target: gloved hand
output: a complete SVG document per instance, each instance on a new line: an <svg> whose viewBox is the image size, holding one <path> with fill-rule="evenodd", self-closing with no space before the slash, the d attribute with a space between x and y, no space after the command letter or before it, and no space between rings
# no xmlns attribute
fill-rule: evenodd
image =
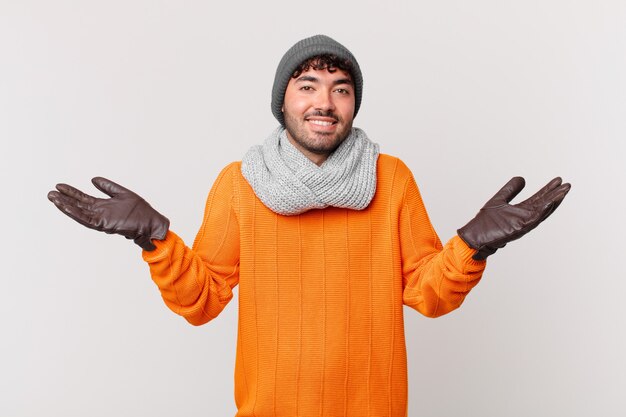
<svg viewBox="0 0 626 417"><path fill-rule="evenodd" d="M92 178L92 182L99 190L112 197L107 199L94 198L67 184L56 184L57 191L49 191L48 197L61 211L79 223L89 228L111 234L120 234L129 239L133 239L135 243L147 251L151 251L155 249L152 239L163 240L169 227L169 220L151 207L148 203L135 193L111 181L101 177Z"/></svg>
<svg viewBox="0 0 626 417"><path fill-rule="evenodd" d="M510 205L509 202L524 188L525 180L521 177L514 177L484 205L475 218L457 231L459 236L463 239L468 246L478 251L472 258L476 260L483 260L500 248L504 247L509 242L519 238L534 228L551 214L558 206L569 191L571 187L569 183L562 184L561 178L557 177L528 199L516 205Z"/></svg>

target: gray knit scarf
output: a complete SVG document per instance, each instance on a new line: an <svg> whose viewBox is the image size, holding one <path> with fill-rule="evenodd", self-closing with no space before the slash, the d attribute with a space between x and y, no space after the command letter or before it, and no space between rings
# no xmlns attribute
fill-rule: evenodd
<svg viewBox="0 0 626 417"><path fill-rule="evenodd" d="M379 152L378 144L371 142L361 129L353 128L350 134L344 141L328 158L321 166L317 166L293 146L286 136L285 127L279 127L267 138L264 144L252 147L243 158L241 167L242 173L260 200L271 210L282 215L296 215L312 209L321 209L329 206L362 210L368 206L374 195L376 188L376 165Z"/></svg>

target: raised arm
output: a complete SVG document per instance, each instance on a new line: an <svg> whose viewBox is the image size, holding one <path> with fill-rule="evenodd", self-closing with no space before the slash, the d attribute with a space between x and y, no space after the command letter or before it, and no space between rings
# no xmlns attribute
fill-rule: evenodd
<svg viewBox="0 0 626 417"><path fill-rule="evenodd" d="M186 246L182 239L172 232L168 232L165 240L156 242L156 251L143 251L143 258L148 263L153 281L156 283L167 306L176 313L182 316L192 325L201 325L215 318L225 307L233 296L232 289L239 283L239 226L237 215L236 199L232 179L232 173L236 166L231 164L223 170L213 185L206 202L203 221L192 248Z"/></svg>
<svg viewBox="0 0 626 417"><path fill-rule="evenodd" d="M233 191L228 168L221 173L208 198L203 223L192 248L188 247L181 238L169 230L169 220L155 210L137 194L105 178L97 177L92 180L93 184L111 198L95 198L67 184L58 184L55 190L48 193L48 198L65 214L86 227L112 234L119 234L133 240L144 250L142 254L150 269L151 275L168 307L194 325L204 324L217 316L232 298L232 288L238 283L239 263L239 236L238 225L232 202Z"/></svg>
<svg viewBox="0 0 626 417"><path fill-rule="evenodd" d="M457 236L451 239L443 247L431 223L412 175L407 181L404 193L402 210L399 220L403 278L404 278L403 302L428 317L438 317L452 311L460 306L471 289L480 281L486 262L471 259L476 251L468 246Z"/></svg>
<svg viewBox="0 0 626 417"><path fill-rule="evenodd" d="M428 219L418 190L411 177L407 184L404 209L401 219L403 270L405 281L404 302L427 316L436 317L447 313L459 307L469 292L479 281L486 264L485 259L507 243L523 236L548 217L560 204L570 189L570 184L562 184L561 178L555 178L535 194L521 203L514 205L508 204L524 188L524 178L516 177L511 180L486 203L476 216L442 247L437 236Z"/></svg>

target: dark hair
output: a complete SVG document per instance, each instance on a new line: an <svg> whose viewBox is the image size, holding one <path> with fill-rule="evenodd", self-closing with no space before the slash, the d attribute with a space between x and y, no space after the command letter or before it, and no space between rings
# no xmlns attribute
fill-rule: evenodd
<svg viewBox="0 0 626 417"><path fill-rule="evenodd" d="M292 78L297 78L304 72L308 71L309 69L320 70L326 69L328 72L333 73L338 69L348 73L352 76L353 69L354 67L351 61L347 59L343 59L334 54L323 54L314 56L302 62L293 72Z"/></svg>

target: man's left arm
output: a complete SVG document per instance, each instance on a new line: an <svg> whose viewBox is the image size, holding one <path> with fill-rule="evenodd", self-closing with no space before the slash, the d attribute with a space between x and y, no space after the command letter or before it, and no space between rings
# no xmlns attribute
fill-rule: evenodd
<svg viewBox="0 0 626 417"><path fill-rule="evenodd" d="M469 292L479 281L486 264L485 259L507 243L520 237L534 228L551 214L562 201L570 188L570 184L562 184L560 178L556 178L528 199L516 205L509 204L513 197L519 193L524 186L524 180L520 177L513 178L491 199L468 224L458 230L457 234L443 248L429 220L416 184L411 176L405 189L403 210L400 218L404 287L403 299L405 303L429 317L438 317L459 307Z"/></svg>
<svg viewBox="0 0 626 417"><path fill-rule="evenodd" d="M451 239L443 247L429 219L417 186L412 176L407 179L404 191L402 209L399 219L399 224L403 279L403 302L428 317L439 317L459 307L472 288L479 282L486 264L485 260L476 260L471 257L477 252L468 246L457 236Z"/></svg>

